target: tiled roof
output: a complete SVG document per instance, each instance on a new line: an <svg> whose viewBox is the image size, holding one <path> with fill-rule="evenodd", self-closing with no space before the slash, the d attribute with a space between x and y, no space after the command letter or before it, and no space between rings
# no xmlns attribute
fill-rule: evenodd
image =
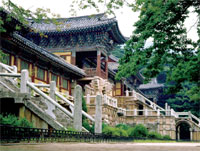
<svg viewBox="0 0 200 151"><path fill-rule="evenodd" d="M156 79L157 78L153 78L149 83L145 84L141 84L138 88L139 89L148 89L159 88L164 87L164 84L159 84Z"/></svg>
<svg viewBox="0 0 200 151"><path fill-rule="evenodd" d="M34 21L30 20L30 26L46 34L59 33L79 33L85 31L93 32L96 31L102 31L103 27L105 29L111 30L109 31L113 37L119 44L123 44L123 43L128 40L123 36L119 30L117 20L114 18L108 18L104 15L106 14L98 14L94 15L86 16L67 18L60 18L56 19L56 20L59 25L56 25L56 24L52 22L50 23L46 23L46 21L44 20L39 23L33 22Z"/></svg>
<svg viewBox="0 0 200 151"><path fill-rule="evenodd" d="M16 33L13 33L13 38L19 41L27 46L31 48L37 53L41 55L45 56L51 60L52 61L60 65L65 67L66 68L72 70L70 71L74 71L73 73L80 76L84 76L86 75L84 71L76 66L73 65L66 62L66 61L59 57L49 52L43 48L35 44L29 40Z"/></svg>
<svg viewBox="0 0 200 151"><path fill-rule="evenodd" d="M116 71L118 69L119 65L119 63L115 62L109 62L108 64L108 68L111 70Z"/></svg>
<svg viewBox="0 0 200 151"><path fill-rule="evenodd" d="M111 54L110 56L109 54L109 58L116 62L120 61L119 60L119 58L118 58Z"/></svg>
<svg viewBox="0 0 200 151"><path fill-rule="evenodd" d="M58 27L59 29L59 31L71 30L78 30L85 29L93 27L105 25L116 22L116 19L112 18L112 19L105 18L104 14L97 14L99 15L83 16L81 17L65 18L56 19L57 22L61 24L59 25L57 25L51 22L52 23L45 23L45 21L40 21L42 22L38 23L33 22L31 25L32 27L37 29L43 32L45 32L58 31Z"/></svg>

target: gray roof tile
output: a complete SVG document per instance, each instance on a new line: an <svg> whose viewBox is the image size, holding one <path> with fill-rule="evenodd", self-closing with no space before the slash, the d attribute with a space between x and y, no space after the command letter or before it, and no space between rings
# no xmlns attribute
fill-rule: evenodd
<svg viewBox="0 0 200 151"><path fill-rule="evenodd" d="M76 66L73 65L68 63L64 60L61 58L49 52L43 48L35 44L29 40L16 33L15 34L14 32L13 37L18 40L24 44L28 46L38 53L47 57L54 62L55 62L73 71L75 71L75 74L78 74L80 76L84 76L86 75L84 71Z"/></svg>

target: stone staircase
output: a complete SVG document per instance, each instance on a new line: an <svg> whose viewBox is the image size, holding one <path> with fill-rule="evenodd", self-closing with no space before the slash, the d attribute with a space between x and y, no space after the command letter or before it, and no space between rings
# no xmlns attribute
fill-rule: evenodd
<svg viewBox="0 0 200 151"><path fill-rule="evenodd" d="M56 86L54 81L53 81L49 84L37 84L30 82L29 83L28 71L23 70L21 74L20 74L15 71L17 71L15 66L11 67L2 63L0 63L0 98L14 98L16 104L17 103L21 103L40 118L43 120L52 127L56 129L66 129L69 127L73 127L73 114L74 106L73 102L68 100L69 97L72 101L74 97L70 96L66 97L56 91ZM82 110L82 114L88 118L94 123L94 119L89 115L83 111ZM81 130L87 131L83 126ZM43 88L40 87L45 87L45 91L42 91ZM52 88L52 83L54 87Z"/></svg>
<svg viewBox="0 0 200 151"><path fill-rule="evenodd" d="M55 118L49 115L48 110L48 104L46 100L40 96L37 95L33 96L32 96L28 93L20 93L20 89L16 87L17 86L13 84L16 82L11 80L13 79L3 78L1 76L0 81L0 98L14 98L15 102L15 103L19 103L24 105L27 108L33 113L43 120L48 124L55 129L66 129L73 126L73 118L63 113L61 110L57 109L53 110L53 112L55 116ZM10 90L12 89L13 91Z"/></svg>

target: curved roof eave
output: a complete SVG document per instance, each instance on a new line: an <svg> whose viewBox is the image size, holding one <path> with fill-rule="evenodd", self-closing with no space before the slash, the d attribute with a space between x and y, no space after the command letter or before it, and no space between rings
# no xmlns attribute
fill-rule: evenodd
<svg viewBox="0 0 200 151"><path fill-rule="evenodd" d="M65 68L67 68L67 70L81 77L84 77L86 75L84 71L81 69L73 65L61 60L60 58L53 54L52 54L43 48L40 47L33 43L27 39L16 33L14 33L13 36L14 38L24 44L32 49L38 53L42 56L45 56L46 57L53 62Z"/></svg>

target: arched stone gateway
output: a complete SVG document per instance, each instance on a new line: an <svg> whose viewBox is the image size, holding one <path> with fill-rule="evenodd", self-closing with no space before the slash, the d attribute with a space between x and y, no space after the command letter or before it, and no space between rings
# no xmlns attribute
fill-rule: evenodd
<svg viewBox="0 0 200 151"><path fill-rule="evenodd" d="M200 140L200 125L194 122L192 118L177 118L176 121L176 139L179 140L194 140L192 141Z"/></svg>
<svg viewBox="0 0 200 151"><path fill-rule="evenodd" d="M179 140L192 140L192 131L193 129L191 123L187 120L178 120L176 123L176 139Z"/></svg>

